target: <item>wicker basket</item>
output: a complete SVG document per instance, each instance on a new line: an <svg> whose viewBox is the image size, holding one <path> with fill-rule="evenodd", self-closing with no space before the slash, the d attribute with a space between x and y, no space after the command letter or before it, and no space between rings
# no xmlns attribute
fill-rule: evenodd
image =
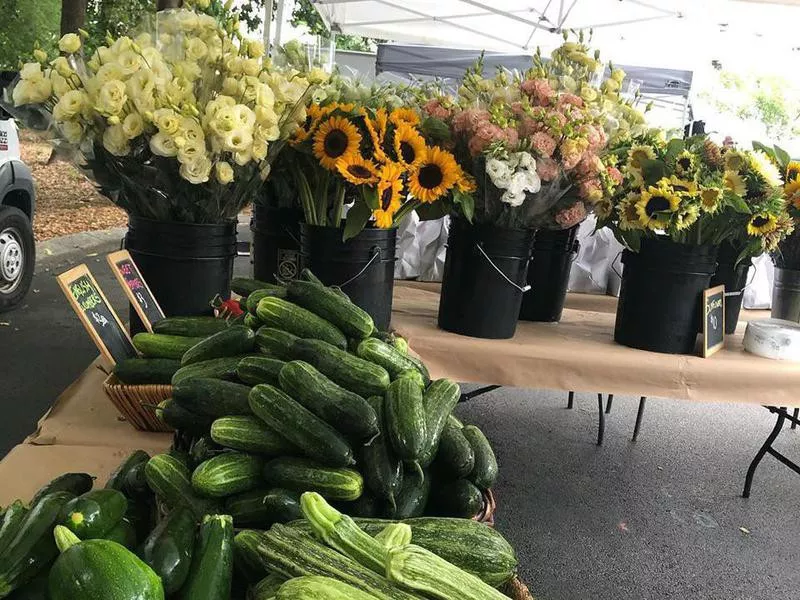
<svg viewBox="0 0 800 600"><path fill-rule="evenodd" d="M114 374L110 374L104 382L104 391L114 405L126 419L130 423L138 430L153 432L172 432L172 428L165 424L156 416L154 407L164 400L172 396L172 385L127 385L120 382Z"/></svg>

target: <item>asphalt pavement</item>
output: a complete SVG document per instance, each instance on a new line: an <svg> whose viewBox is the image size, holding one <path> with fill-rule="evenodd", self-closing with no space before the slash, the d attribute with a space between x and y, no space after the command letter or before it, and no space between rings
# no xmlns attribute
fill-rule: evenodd
<svg viewBox="0 0 800 600"><path fill-rule="evenodd" d="M604 447L596 447L597 403L594 394L578 394L573 411L566 410L566 392L505 388L458 407L459 416L482 427L494 445L502 470L496 489L498 501L497 526L518 549L522 574L539 600L651 600L659 599L766 600L800 599L800 521L800 477L768 456L758 471L750 500L739 497L747 465L772 427L773 418L761 407L650 399L637 443L630 442L638 399L617 397L608 419ZM126 303L105 261L104 254L119 248L122 231L67 237L40 246L34 285L24 304L12 312L0 314L0 398L4 414L0 422L0 457L25 437L58 395L98 354L58 287L54 276L77 264L86 262L119 314L126 314ZM785 453L800 460L799 431L785 431L776 445ZM246 274L250 268L247 258L239 258L236 273Z"/></svg>

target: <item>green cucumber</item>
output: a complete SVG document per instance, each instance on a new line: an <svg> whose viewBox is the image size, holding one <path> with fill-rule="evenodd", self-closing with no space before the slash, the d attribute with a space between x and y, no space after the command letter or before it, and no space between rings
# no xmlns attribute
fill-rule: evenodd
<svg viewBox="0 0 800 600"><path fill-rule="evenodd" d="M259 290L280 290L285 288L281 286L251 278L239 277L234 277L231 281L231 291L245 298Z"/></svg>
<svg viewBox="0 0 800 600"><path fill-rule="evenodd" d="M430 379L427 369L421 361L396 349L395 347L376 338L367 338L360 343L357 350L358 356L381 366L387 370L393 379L397 378L404 372L413 369L418 370L422 376L426 384Z"/></svg>
<svg viewBox="0 0 800 600"><path fill-rule="evenodd" d="M193 514L189 509L182 507L176 507L157 525L144 542L140 551L140 557L161 579L166 595L170 596L178 592L186 580L191 565L195 541L196 522Z"/></svg>
<svg viewBox="0 0 800 600"><path fill-rule="evenodd" d="M57 526L54 533L55 541L61 552L51 570L49 577L49 589L51 600L63 600L116 599L135 598L139 600L164 600L164 591L159 577L143 562L134 554L118 543L109 540L99 539L80 541L73 533L63 526Z"/></svg>
<svg viewBox="0 0 800 600"><path fill-rule="evenodd" d="M263 326L256 333L256 345L261 352L271 357L285 361L292 360L294 354L293 350L295 342L300 338L293 334L273 327Z"/></svg>
<svg viewBox="0 0 800 600"><path fill-rule="evenodd" d="M257 317L268 326L281 329L292 333L302 338L321 339L343 350L347 348L347 337L334 325L310 311L283 299L274 297L267 297L260 301L257 308Z"/></svg>
<svg viewBox="0 0 800 600"><path fill-rule="evenodd" d="M256 332L263 324L254 314L246 313L243 318L242 324L247 327Z"/></svg>
<svg viewBox="0 0 800 600"><path fill-rule="evenodd" d="M278 378L280 371L287 362L265 356L250 356L242 359L237 368L237 375L240 380L249 385L256 385L262 383L267 383L273 385L278 385Z"/></svg>
<svg viewBox="0 0 800 600"><path fill-rule="evenodd" d="M260 484L263 465L262 459L257 456L238 452L221 454L206 461L198 466L194 471L191 478L192 486L196 493L206 497L217 498L239 493L253 489Z"/></svg>
<svg viewBox="0 0 800 600"><path fill-rule="evenodd" d="M2 564L2 557L4 552L10 545L19 530L22 526L28 510L21 500L15 500L6 510L0 523L0 564Z"/></svg>
<svg viewBox="0 0 800 600"><path fill-rule="evenodd" d="M114 489L125 492L125 483L127 478L128 472L138 464L146 463L150 457L148 453L143 450L135 450L122 461L110 476L105 486L106 489Z"/></svg>
<svg viewBox="0 0 800 600"><path fill-rule="evenodd" d="M202 463L225 452L225 448L214 442L210 435L204 435L197 439L193 442L189 452L190 460L190 466L193 470Z"/></svg>
<svg viewBox="0 0 800 600"><path fill-rule="evenodd" d="M367 489L380 498L387 501L394 511L396 497L400 490L403 475L402 462L395 455L388 437L385 418L385 401L383 397L373 395L368 401L376 414L380 425L379 434L370 442L360 449L359 462L359 468L364 478Z"/></svg>
<svg viewBox="0 0 800 600"><path fill-rule="evenodd" d="M367 517L374 518L387 516L389 514L386 502L366 490L359 498L354 501L348 502L337 502L336 507L344 513L354 517Z"/></svg>
<svg viewBox="0 0 800 600"><path fill-rule="evenodd" d="M255 335L251 328L242 325L231 325L226 329L204 339L187 350L180 361L182 366L192 365L213 359L238 356L251 352L255 346Z"/></svg>
<svg viewBox="0 0 800 600"><path fill-rule="evenodd" d="M455 424L453 420L449 419L442 432L437 454L433 464L438 472L449 475L453 479L468 477L475 467L475 452L463 432L463 428Z"/></svg>
<svg viewBox="0 0 800 600"><path fill-rule="evenodd" d="M70 501L64 506L63 516L59 522L81 539L89 539L102 538L109 531L118 524L127 510L128 502L124 494L118 490L108 489L99 489L84 493Z"/></svg>
<svg viewBox="0 0 800 600"><path fill-rule="evenodd" d="M228 497L225 502L225 512L233 517L236 528L251 527L262 529L267 529L274 523L286 523L302 517L300 512L299 493L280 488L273 488L269 489L258 489L245 492Z"/></svg>
<svg viewBox="0 0 800 600"><path fill-rule="evenodd" d="M195 548L188 577L179 594L180 600L229 600L231 589L233 569L233 519L228 515L208 515L201 525L197 544Z"/></svg>
<svg viewBox="0 0 800 600"><path fill-rule="evenodd" d="M338 432L299 403L274 386L261 384L254 387L250 394L250 405L253 413L272 429L278 432L310 458L333 467L344 467L354 464L353 451L346 441Z"/></svg>
<svg viewBox="0 0 800 600"><path fill-rule="evenodd" d="M326 285L308 268L303 268L301 271L298 279L309 282L317 284L321 286Z"/></svg>
<svg viewBox="0 0 800 600"><path fill-rule="evenodd" d="M301 339L294 344L293 351L295 358L309 363L327 377L339 385L365 398L374 395L383 395L390 384L390 375L384 368L344 351L321 340Z"/></svg>
<svg viewBox="0 0 800 600"><path fill-rule="evenodd" d="M173 386L183 381L198 377L211 378L233 381L237 380L236 370L240 361L243 357L239 356L237 357L227 357L208 360L181 367L174 374L171 380Z"/></svg>
<svg viewBox="0 0 800 600"><path fill-rule="evenodd" d="M173 335L189 337L207 337L225 329L229 326L228 321L210 316L175 316L162 319L153 324L153 332L161 334Z"/></svg>
<svg viewBox="0 0 800 600"><path fill-rule="evenodd" d="M386 393L385 413L388 436L397 455L405 461L413 462L418 461L424 452L427 435L427 427L422 390L411 380L407 378L399 378L392 382Z"/></svg>
<svg viewBox="0 0 800 600"><path fill-rule="evenodd" d="M134 549L137 543L137 533L132 523L125 518L122 518L114 527L103 535L102 539L113 541L129 549Z"/></svg>
<svg viewBox="0 0 800 600"><path fill-rule="evenodd" d="M178 507L188 507L193 513L196 519L200 519L206 514L219 512L218 502L198 496L193 490L188 467L169 454L160 454L152 457L148 462L145 469L145 473L149 485L160 499L171 509Z"/></svg>
<svg viewBox="0 0 800 600"><path fill-rule="evenodd" d="M425 512L426 507L428 503L431 487L431 477L426 473L418 473L405 469L401 486L396 499L396 508L392 517L399 520L422 516Z"/></svg>
<svg viewBox="0 0 800 600"><path fill-rule="evenodd" d="M465 436L474 452L475 458L475 462L474 467L470 473L468 478L479 488L483 490L487 490L493 486L498 476L498 464L491 445L486 437L478 427L471 425L467 425L462 430L463 435Z"/></svg>
<svg viewBox="0 0 800 600"><path fill-rule="evenodd" d="M203 337L187 337L164 334L149 333L144 332L135 334L132 340L135 348L146 358L181 359L187 350L195 345L204 339Z"/></svg>
<svg viewBox="0 0 800 600"><path fill-rule="evenodd" d="M61 491L49 494L41 498L26 515L15 536L0 556L0 599L8 596L10 592L26 584L34 578L56 558L58 550L54 541L52 531L65 504L74 497L73 493Z"/></svg>
<svg viewBox="0 0 800 600"><path fill-rule="evenodd" d="M463 518L467 519L472 518L483 509L484 503L482 492L472 483L464 478L453 481L435 481L432 485L431 502L437 513L443 516Z"/></svg>
<svg viewBox="0 0 800 600"><path fill-rule="evenodd" d="M331 577L309 575L295 578L285 582L279 589L275 596L276 600L359 600L375 600L375 596Z"/></svg>
<svg viewBox="0 0 800 600"><path fill-rule="evenodd" d="M423 454L426 458L422 461L424 468L431 463L438 449L442 432L452 411L458 403L461 394L459 385L448 379L440 379L431 383L424 393L423 402L425 413L427 434Z"/></svg>
<svg viewBox="0 0 800 600"><path fill-rule="evenodd" d="M45 571L36 576L33 580L13 592L8 596L8 600L50 600L48 584L49 572Z"/></svg>
<svg viewBox="0 0 800 600"><path fill-rule="evenodd" d="M260 289L253 292L247 297L246 308L249 314L256 315L258 304L263 298L272 297L287 298L287 291L285 287L281 286L273 286L269 288Z"/></svg>
<svg viewBox="0 0 800 600"><path fill-rule="evenodd" d="M236 450L272 456L301 454L296 447L258 418L253 416L232 416L216 419L211 426L211 438L219 445Z"/></svg>
<svg viewBox="0 0 800 600"><path fill-rule="evenodd" d="M216 418L224 416L253 414L247 402L251 387L239 383L204 377L196 377L181 381L174 385L172 393L173 400L186 409L197 414Z"/></svg>
<svg viewBox="0 0 800 600"><path fill-rule="evenodd" d="M128 358L117 363L113 371L119 381L128 385L170 385L172 378L180 368L180 361L173 359L147 358Z"/></svg>
<svg viewBox="0 0 800 600"><path fill-rule="evenodd" d="M359 498L363 492L363 477L354 469L332 468L305 459L287 458L278 458L267 463L264 468L264 478L270 485L299 492L313 491L318 493L329 500L353 501Z"/></svg>
<svg viewBox="0 0 800 600"><path fill-rule="evenodd" d="M287 285L288 296L289 300L321 317L335 326L347 336L362 339L370 335L374 329L374 323L372 317L365 311L333 290L315 283L298 280L294 280Z"/></svg>
<svg viewBox="0 0 800 600"><path fill-rule="evenodd" d="M158 404L155 412L157 417L166 424L179 431L186 432L193 436L202 436L207 434L213 420L212 418L205 415L200 415L186 409L170 398L163 401Z"/></svg>
<svg viewBox="0 0 800 600"><path fill-rule="evenodd" d="M144 468L147 462L143 462L135 465L128 471L122 492L127 495L140 495L151 491L148 486L144 472Z"/></svg>
<svg viewBox="0 0 800 600"><path fill-rule="evenodd" d="M447 426L448 425L453 426L459 429L463 429L464 425L464 423L453 414L451 414L448 418Z"/></svg>
<svg viewBox="0 0 800 600"><path fill-rule="evenodd" d="M411 379L415 383L423 390L426 388L427 384L422 374L418 370L414 369L410 369L400 373L397 378L401 378L402 377Z"/></svg>
<svg viewBox="0 0 800 600"><path fill-rule="evenodd" d="M55 492L64 491L77 495L83 494L91 490L95 479L90 475L86 473L66 473L56 477L38 490L31 500L30 505L35 505L44 496Z"/></svg>
<svg viewBox="0 0 800 600"><path fill-rule="evenodd" d="M280 386L290 396L310 411L343 434L361 440L371 439L379 433L377 416L374 409L360 396L343 388L330 380L309 364L303 361L291 361L284 366L279 375Z"/></svg>
<svg viewBox="0 0 800 600"><path fill-rule="evenodd" d="M247 600L274 600L279 589L287 580L286 576L276 573L272 573L259 581L248 590L247 596Z"/></svg>

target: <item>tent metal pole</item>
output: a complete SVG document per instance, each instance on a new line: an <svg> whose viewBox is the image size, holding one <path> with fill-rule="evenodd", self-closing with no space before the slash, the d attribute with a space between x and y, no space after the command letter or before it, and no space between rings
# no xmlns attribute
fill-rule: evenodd
<svg viewBox="0 0 800 600"><path fill-rule="evenodd" d="M649 2L647 2L640 0L627 0L628 2L647 8L651 9L655 11L663 13L666 15L678 16L679 13L653 4Z"/></svg>
<svg viewBox="0 0 800 600"><path fill-rule="evenodd" d="M564 0L559 0L559 11L558 15L557 26L559 27L561 26L564 7ZM549 7L549 2L548 5ZM547 10L546 8L545 11Z"/></svg>
<svg viewBox="0 0 800 600"><path fill-rule="evenodd" d="M536 32L541 26L540 24L535 24L523 48L527 50L528 49L533 37ZM546 13L552 1L553 0L548 0L548 2L541 14L542 16L547 22L552 24L546 16ZM564 0L560 0L560 10L563 9L563 4ZM559 15L559 21L560 19L560 13Z"/></svg>
<svg viewBox="0 0 800 600"><path fill-rule="evenodd" d="M539 26L538 22L517 16L513 13L503 10L495 8L482 2L478 2L477 0L460 0L462 3L485 9L487 12L495 14L535 27Z"/></svg>
<svg viewBox="0 0 800 600"><path fill-rule="evenodd" d="M264 24L263 39L264 48L266 49L266 53L269 57L272 53L270 45L270 39L272 19L272 15L274 3L273 0L265 0L264 12L264 16L263 20Z"/></svg>
<svg viewBox="0 0 800 600"><path fill-rule="evenodd" d="M277 5L276 24L275 31L275 38L274 45L276 49L281 46L285 3L285 0L277 0L278 4Z"/></svg>
<svg viewBox="0 0 800 600"><path fill-rule="evenodd" d="M573 0L569 7L567 9L563 16L559 21L557 25L557 29L561 30L563 26L572 10L576 5L578 0Z"/></svg>

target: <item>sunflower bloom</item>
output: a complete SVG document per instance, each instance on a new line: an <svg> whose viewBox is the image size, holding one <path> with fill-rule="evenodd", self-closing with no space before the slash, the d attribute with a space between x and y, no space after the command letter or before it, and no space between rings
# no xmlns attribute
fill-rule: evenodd
<svg viewBox="0 0 800 600"><path fill-rule="evenodd" d="M675 226L678 231L687 229L696 222L699 216L699 210L697 206L693 204L691 204L677 211L675 218Z"/></svg>
<svg viewBox="0 0 800 600"><path fill-rule="evenodd" d="M402 175L404 171L402 167L394 163L388 163L380 170L380 176L377 187L379 206L373 213L377 227L385 229L391 227L393 223L393 218L402 205L402 194L403 186Z"/></svg>
<svg viewBox="0 0 800 600"><path fill-rule="evenodd" d="M784 198L790 199L794 197L800 189L800 179L796 179L788 182L788 179L784 187Z"/></svg>
<svg viewBox="0 0 800 600"><path fill-rule="evenodd" d="M378 170L373 161L363 158L358 152L345 155L336 162L336 169L347 181L355 185L372 184L378 181Z"/></svg>
<svg viewBox="0 0 800 600"><path fill-rule="evenodd" d="M389 160L384 150L383 146L385 130L381 130L378 121L371 118L368 111L361 107L360 113L364 120L365 125L373 145L375 159L379 162L384 163Z"/></svg>
<svg viewBox="0 0 800 600"><path fill-rule="evenodd" d="M685 176L693 173L695 165L695 157L691 152L684 150L677 156L675 164L675 170L678 175Z"/></svg>
<svg viewBox="0 0 800 600"><path fill-rule="evenodd" d="M697 194L698 188L696 181L681 179L674 175L668 180L669 184L676 193L688 196L693 196Z"/></svg>
<svg viewBox="0 0 800 600"><path fill-rule="evenodd" d="M331 170L335 168L337 160L349 154L357 152L362 139L355 125L347 119L342 117L332 117L320 125L313 137L313 153L323 167Z"/></svg>
<svg viewBox="0 0 800 600"><path fill-rule="evenodd" d="M773 161L769 157L768 155L761 151L753 151L750 155L750 164L754 171L771 187L778 187L782 185L782 180L780 171Z"/></svg>
<svg viewBox="0 0 800 600"><path fill-rule="evenodd" d="M637 171L641 171L643 164L646 160L651 160L655 158L655 153L652 146L638 145L631 148L628 160L628 165Z"/></svg>
<svg viewBox="0 0 800 600"><path fill-rule="evenodd" d="M724 164L726 170L734 171L738 171L744 166L745 162L745 156L740 152L733 150L725 153Z"/></svg>
<svg viewBox="0 0 800 600"><path fill-rule="evenodd" d="M722 196L722 190L718 188L706 188L701 191L700 196L701 206L704 212L711 214L715 213L718 209L720 205L720 200Z"/></svg>
<svg viewBox="0 0 800 600"><path fill-rule="evenodd" d="M417 126L420 122L420 118L417 112L409 108L399 108L394 110L393 110L389 116L389 121L399 128L403 123L413 127Z"/></svg>
<svg viewBox="0 0 800 600"><path fill-rule="evenodd" d="M414 197L424 203L432 203L447 193L458 181L459 167L453 155L435 146L426 150L417 169L412 172L409 181L409 190Z"/></svg>
<svg viewBox="0 0 800 600"><path fill-rule="evenodd" d="M800 175L800 161L790 161L786 169L785 180L787 185L798 180L798 178Z"/></svg>
<svg viewBox="0 0 800 600"><path fill-rule="evenodd" d="M639 194L631 193L617 206L617 211L619 215L619 225L621 229L626 231L631 230L640 230L644 228L640 220L637 208L637 204L641 198Z"/></svg>
<svg viewBox="0 0 800 600"><path fill-rule="evenodd" d="M652 230L657 230L662 229L669 223L672 213L676 212L680 205L680 197L668 188L664 187L649 186L647 190L643 190L639 200L636 204L636 209L641 225Z"/></svg>
<svg viewBox="0 0 800 600"><path fill-rule="evenodd" d="M394 148L398 162L407 168L412 168L419 165L425 154L426 146L425 141L416 128L406 124L402 124L395 129L394 138Z"/></svg>
<svg viewBox="0 0 800 600"><path fill-rule="evenodd" d="M742 197L746 194L746 186L742 177L734 171L729 170L725 172L723 177L725 188L735 194Z"/></svg>
<svg viewBox="0 0 800 600"><path fill-rule="evenodd" d="M778 221L775 215L762 213L753 215L747 225L747 233L751 236L761 236L769 233L775 230L778 225Z"/></svg>

